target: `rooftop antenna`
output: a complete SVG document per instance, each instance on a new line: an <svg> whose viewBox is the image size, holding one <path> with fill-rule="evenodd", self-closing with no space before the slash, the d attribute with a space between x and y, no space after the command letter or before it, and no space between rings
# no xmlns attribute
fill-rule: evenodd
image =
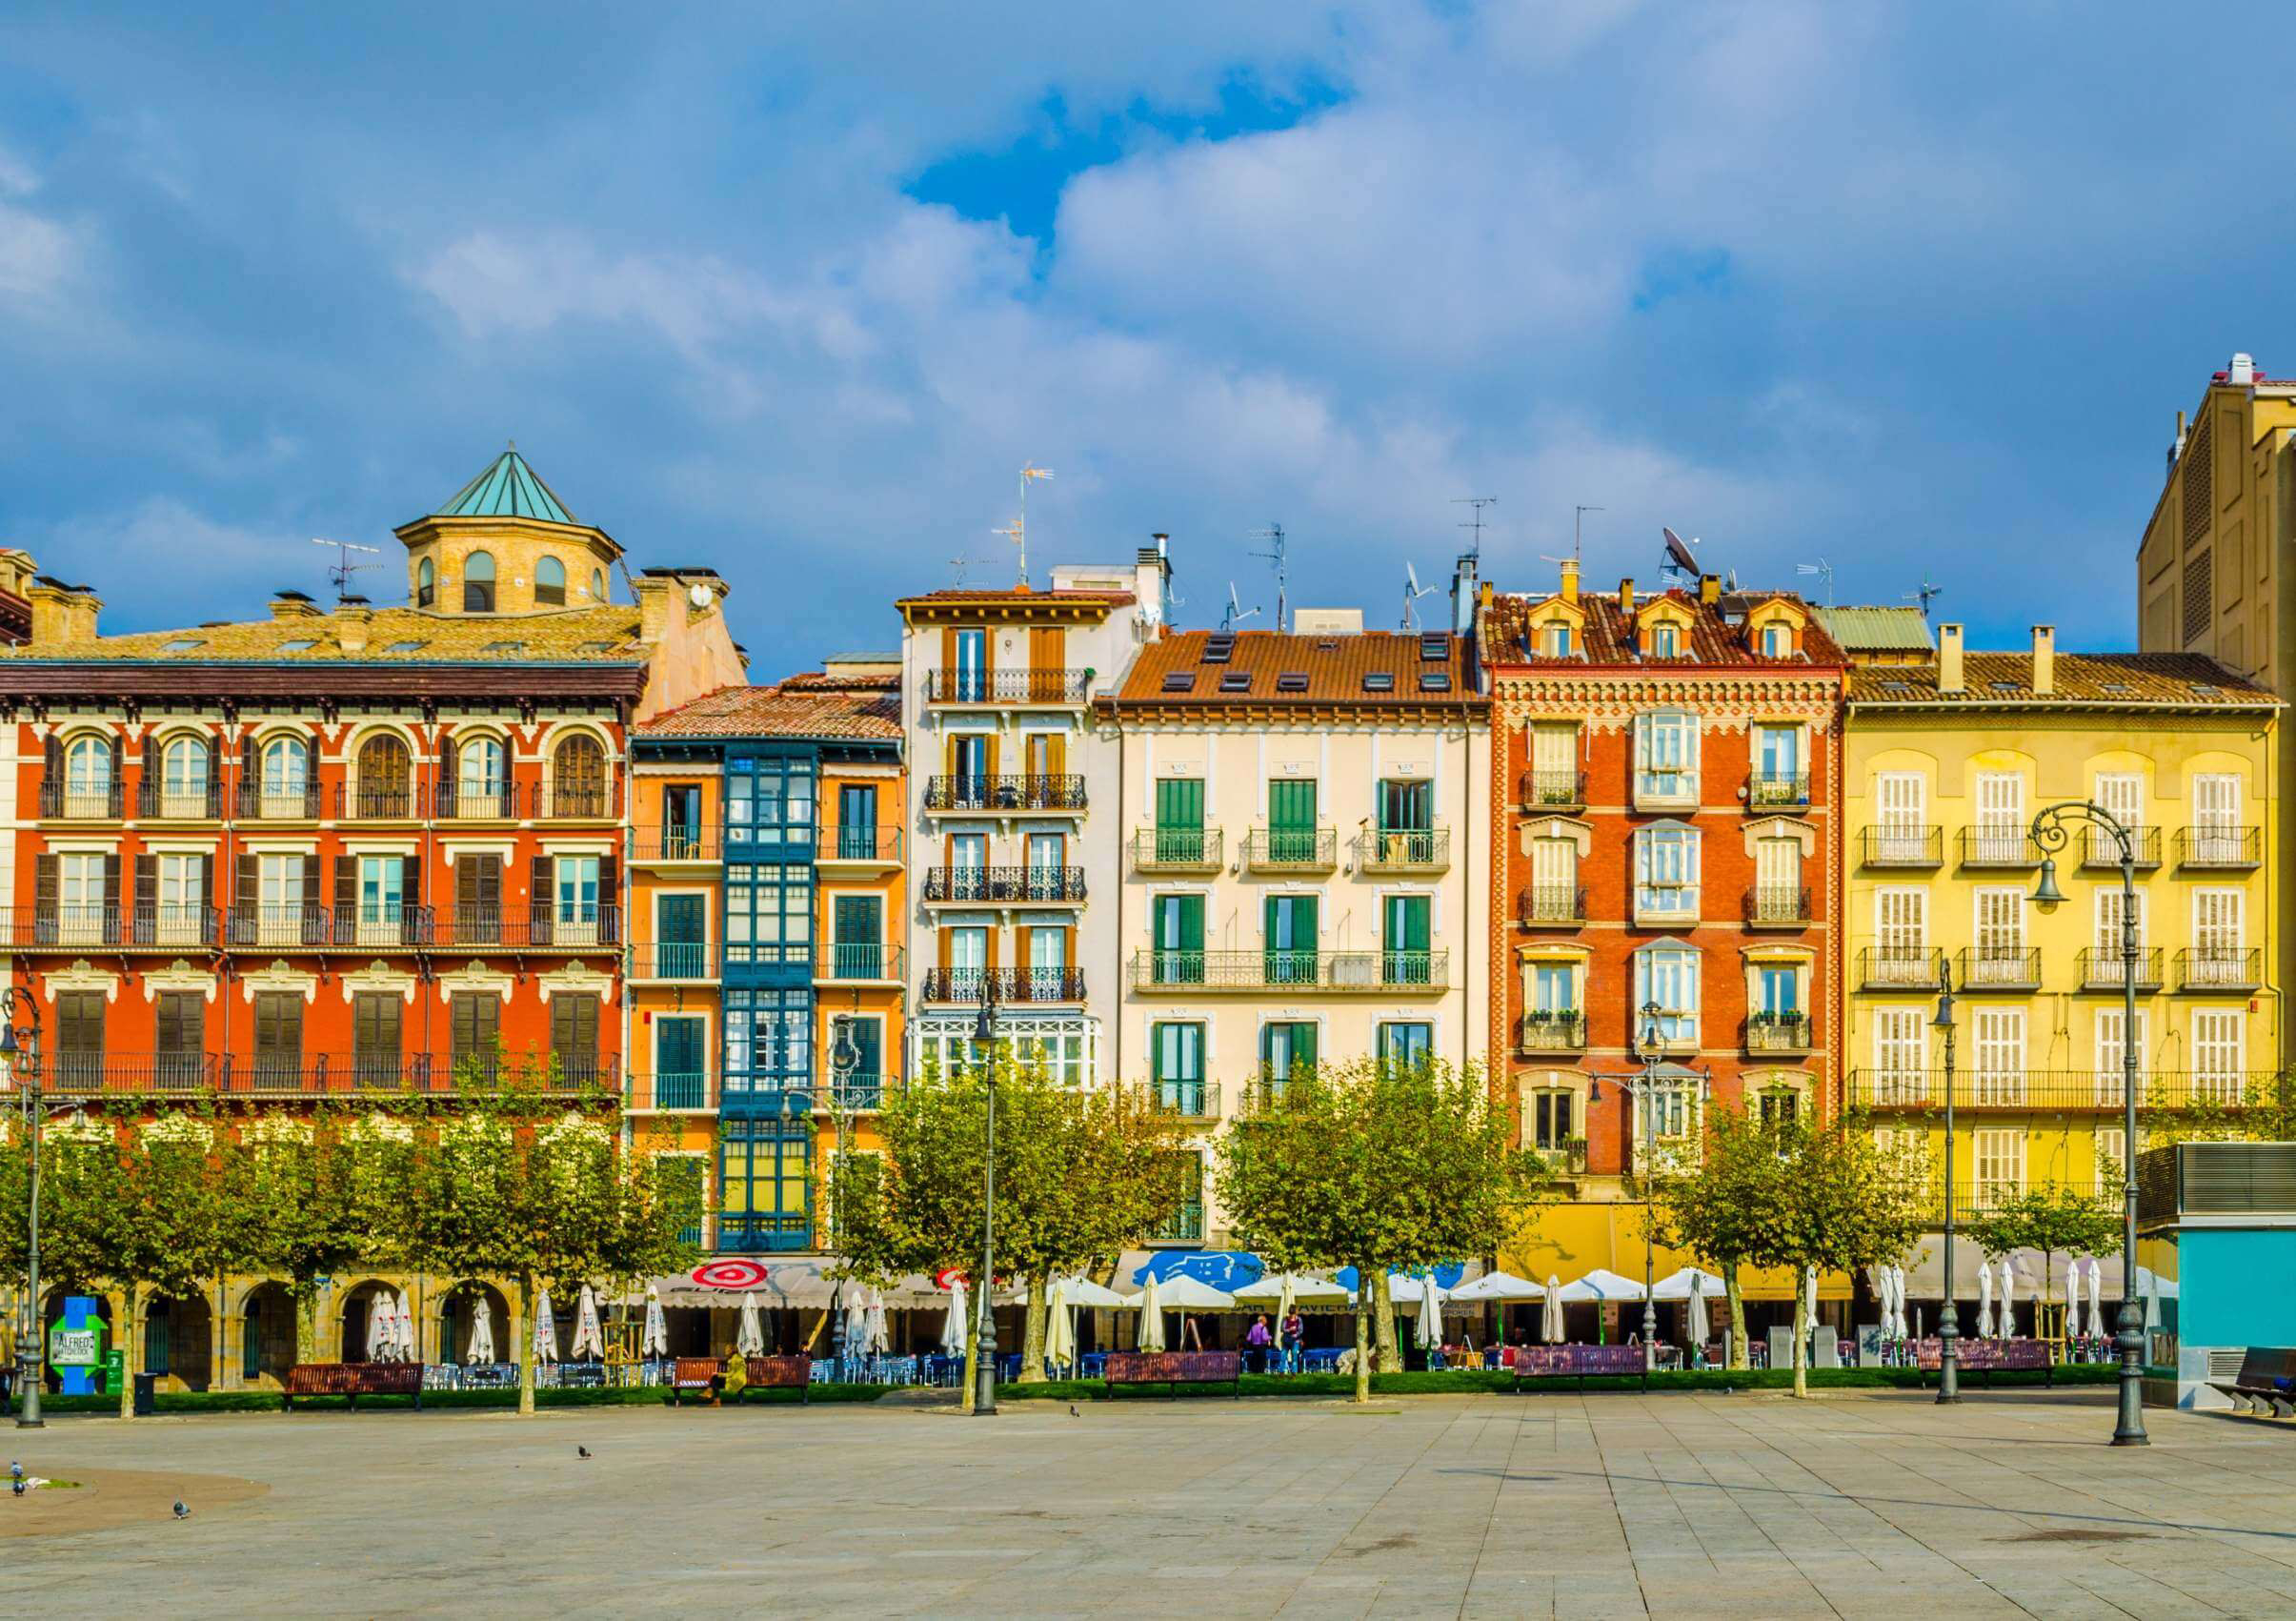
<svg viewBox="0 0 2296 1621"><path fill-rule="evenodd" d="M1578 562L1582 559L1582 519L1585 513L1606 511L1605 507L1581 504L1574 507L1574 549L1571 561Z"/></svg>
<svg viewBox="0 0 2296 1621"><path fill-rule="evenodd" d="M1232 631L1236 625L1259 613L1260 609L1257 606L1247 609L1241 607L1235 583L1231 580L1229 591L1229 603L1223 614L1220 629L1224 633Z"/></svg>
<svg viewBox="0 0 2296 1621"><path fill-rule="evenodd" d="M1288 601L1287 591L1286 537L1280 522L1272 521L1267 528L1253 532L1246 537L1270 541L1269 550L1251 552L1250 556L1271 559L1276 578L1278 597L1277 616L1275 627L1279 634L1288 628Z"/></svg>
<svg viewBox="0 0 2296 1621"><path fill-rule="evenodd" d="M327 577L335 589L338 603L349 595L349 587L357 572L380 566L374 563L352 562L350 554L355 552L378 557L382 555L380 548L313 537L312 543L337 548L338 561L327 569Z"/></svg>
<svg viewBox="0 0 2296 1621"><path fill-rule="evenodd" d="M1415 605L1418 599L1433 594L1435 587L1421 587L1417 580L1415 565L1407 563L1407 584L1404 596L1401 629L1406 632L1415 632L1419 629Z"/></svg>
<svg viewBox="0 0 2296 1621"><path fill-rule="evenodd" d="M1918 600L1921 613L1927 619L1931 599L1942 593L1944 588L1930 583L1925 570L1920 587L1915 591L1903 594L1902 599L1908 600Z"/></svg>
<svg viewBox="0 0 2296 1621"><path fill-rule="evenodd" d="M1457 526L1469 528L1473 533L1469 555L1480 558L1480 539L1481 532L1484 526L1484 510L1487 506L1496 504L1498 497L1462 497L1454 499L1452 504L1466 504L1472 508L1471 519L1460 523Z"/></svg>
<svg viewBox="0 0 2296 1621"><path fill-rule="evenodd" d="M1025 587L1028 583L1028 573L1025 531L1027 496L1030 484L1038 479L1049 480L1055 476L1053 470L1039 468L1029 462L1019 472L1019 517L1009 532L1018 550L1018 583Z"/></svg>
<svg viewBox="0 0 2296 1621"><path fill-rule="evenodd" d="M965 582L965 573L968 568L980 563L984 559L973 558L961 555L946 559L955 572L957 587L962 588ZM992 532L1003 534L1008 532L999 530Z"/></svg>
<svg viewBox="0 0 2296 1621"><path fill-rule="evenodd" d="M1826 605L1830 608L1834 606L1833 569L1829 561L1822 557L1814 563L1796 564L1796 575L1801 576L1810 576L1823 577L1825 582Z"/></svg>

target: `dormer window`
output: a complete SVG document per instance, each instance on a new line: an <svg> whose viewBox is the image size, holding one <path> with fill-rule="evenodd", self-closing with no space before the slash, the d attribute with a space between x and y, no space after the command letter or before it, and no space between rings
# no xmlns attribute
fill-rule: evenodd
<svg viewBox="0 0 2296 1621"><path fill-rule="evenodd" d="M1650 651L1653 658L1672 659L1680 656L1680 627L1671 623L1660 623L1652 627L1650 640Z"/></svg>
<svg viewBox="0 0 2296 1621"><path fill-rule="evenodd" d="M1551 658L1569 658L1572 653L1572 632L1569 624L1558 621L1543 626L1541 635L1541 651L1543 656Z"/></svg>
<svg viewBox="0 0 2296 1621"><path fill-rule="evenodd" d="M1763 657L1777 659L1788 657L1791 652L1791 632L1789 626L1780 621L1774 620L1762 627L1760 634L1760 651Z"/></svg>

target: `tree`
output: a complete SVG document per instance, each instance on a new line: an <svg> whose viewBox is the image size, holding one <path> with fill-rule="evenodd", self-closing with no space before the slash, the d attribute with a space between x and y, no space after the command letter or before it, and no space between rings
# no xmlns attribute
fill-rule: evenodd
<svg viewBox="0 0 2296 1621"><path fill-rule="evenodd" d="M1542 1197L1546 1175L1542 1161L1516 1146L1509 1116L1494 1104L1479 1067L1457 1068L1438 1059L1406 1064L1367 1059L1332 1066L1288 1082L1264 1112L1231 1124L1219 1141L1218 1185L1236 1240L1281 1270L1357 1268L1361 1306L1356 1314L1356 1401L1369 1401L1372 1319L1390 1268L1412 1269L1495 1252L1522 1208Z"/></svg>
<svg viewBox="0 0 2296 1621"><path fill-rule="evenodd" d="M1784 1207L1779 1185L1783 1172L1780 1136L1768 1124L1739 1109L1708 1108L1701 1149L1694 1163L1661 1170L1653 1179L1651 1217L1656 1241L1685 1250L1714 1269L1724 1281L1730 1329L1729 1367L1740 1369L1748 1366L1746 1327L1740 1271L1749 1257L1775 1242L1771 1229Z"/></svg>
<svg viewBox="0 0 2296 1621"><path fill-rule="evenodd" d="M1927 1226L1922 1196L1923 1163L1918 1152L1884 1151L1868 1133L1838 1123L1816 1127L1792 1120L1769 1127L1779 1163L1777 1180L1770 1186L1770 1219L1756 1226L1745 1260L1756 1266L1786 1267L1794 1281L1794 1391L1806 1397L1807 1295L1800 1281L1809 1269L1850 1272L1901 1259L1913 1248Z"/></svg>
<svg viewBox="0 0 2296 1621"><path fill-rule="evenodd" d="M232 1226L223 1217L226 1201L214 1120L191 1113L166 1112L139 1130L131 1126L115 1134L111 1145L111 1174L105 1177L100 1152L95 1175L110 1185L95 1190L109 1195L98 1223L103 1241L102 1273L119 1288L124 1307L114 1341L123 1358L119 1416L131 1416L132 1384L141 1361L142 1307L152 1292L169 1299L193 1296L231 1261L223 1244Z"/></svg>
<svg viewBox="0 0 2296 1621"><path fill-rule="evenodd" d="M2000 1258L2019 1248L2041 1250L2044 1259L2040 1307L2047 1307L2055 1253L2104 1255L2117 1254L2122 1247L2124 1213L2120 1202L2054 1183L2007 1197L1989 1211L1970 1219L1965 1226L1971 1237L1988 1258Z"/></svg>
<svg viewBox="0 0 2296 1621"><path fill-rule="evenodd" d="M302 1363L316 1360L316 1311L320 1279L404 1258L413 1204L413 1126L404 1122L380 1122L323 1108L312 1116L307 1128L266 1129L252 1124L241 1130L231 1200L246 1226L247 1265L284 1276L296 1314L296 1359Z"/></svg>

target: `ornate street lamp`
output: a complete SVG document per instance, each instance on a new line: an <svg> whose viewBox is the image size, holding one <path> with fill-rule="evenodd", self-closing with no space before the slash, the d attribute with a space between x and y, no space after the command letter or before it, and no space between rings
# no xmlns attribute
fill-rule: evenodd
<svg viewBox="0 0 2296 1621"><path fill-rule="evenodd" d="M1952 1404L1961 1400L1958 1385L1958 1341L1960 1334L1955 1295L1954 1246L1956 1229L1953 1182L1955 1133L1954 1101L1956 1023L1949 968L1941 959L1938 1006L1930 1025L1943 1036L1943 1067L1945 1097L1944 1167L1944 1299L1939 1319L1941 1352L1939 1404Z"/></svg>
<svg viewBox="0 0 2296 1621"><path fill-rule="evenodd" d="M852 1017L840 1016L835 1022L836 1036L830 1054L833 1075L831 1105L836 1135L830 1186L831 1250L842 1257L841 1240L842 1221L836 1182L845 1171L846 1124L851 1108L851 1079L860 1055L852 1036ZM840 1377L844 1377L843 1362L848 1350L844 1310L839 1309L844 1286L840 1284L837 1300L833 1302L833 1354L840 1366Z"/></svg>
<svg viewBox="0 0 2296 1621"><path fill-rule="evenodd" d="M1644 1060L1641 1075L1617 1077L1617 1083L1635 1107L1638 1145L1646 1158L1641 1179L1644 1208L1645 1275L1642 1325L1646 1373L1655 1369L1656 1307L1652 1293L1655 1278L1655 1239L1652 1229L1653 1206L1651 1177L1655 1154L1655 1107L1659 1083L1658 1069L1662 1050L1660 1005L1654 998L1641 1008L1642 1022L1636 1045ZM1601 1082L1590 1082L1589 1102L1600 1102Z"/></svg>
<svg viewBox="0 0 2296 1621"><path fill-rule="evenodd" d="M2044 908L2064 900L2056 882L2054 853L2068 844L2074 826L2083 822L2110 838L2116 847L2122 881L2120 948L2124 996L2124 1021L2122 1030L2124 1099L2124 1281L2116 1338L2121 1357L2115 1446L2149 1445L2143 1419L2144 1319L2135 1289L2138 1192L2135 1167L2139 1056L2137 1001L2136 837L2112 812L2088 800L2067 800L2043 808L2031 822L2031 837L2044 853L2034 902Z"/></svg>
<svg viewBox="0 0 2296 1621"><path fill-rule="evenodd" d="M975 1040L981 1050L986 1086L986 1135L983 1261L978 1283L975 1415L995 1415L997 1395L997 1344L993 1304L994 1248L996 1073L995 1044L997 1011L993 975L983 972Z"/></svg>
<svg viewBox="0 0 2296 1621"><path fill-rule="evenodd" d="M11 1085L19 1088L29 1135L30 1166L28 1247L24 1295L20 1303L17 1346L17 1386L19 1392L17 1429L44 1428L41 1400L44 1376L40 1299L40 1226L41 1127L47 1108L41 1098L40 1024L37 1004L28 989L10 986L0 990L0 1090Z"/></svg>

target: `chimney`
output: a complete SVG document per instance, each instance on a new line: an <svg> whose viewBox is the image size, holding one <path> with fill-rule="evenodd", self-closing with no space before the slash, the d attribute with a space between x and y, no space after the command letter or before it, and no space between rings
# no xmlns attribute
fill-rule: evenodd
<svg viewBox="0 0 2296 1621"><path fill-rule="evenodd" d="M2235 387L2251 387L2256 382L2256 369L2251 355L2246 353L2234 353L2227 370L2227 381Z"/></svg>
<svg viewBox="0 0 2296 1621"><path fill-rule="evenodd" d="M318 616L323 612L307 594L293 590L285 590L276 594L271 600L269 606L272 618L279 620Z"/></svg>
<svg viewBox="0 0 2296 1621"><path fill-rule="evenodd" d="M1939 664L1939 692L1944 695L1959 695L1964 691L1964 627L1960 622L1942 623L1938 628Z"/></svg>
<svg viewBox="0 0 2296 1621"><path fill-rule="evenodd" d="M1168 618L1171 568L1168 555L1169 534L1159 532L1152 535L1153 545L1138 548L1136 555L1136 595L1138 616L1150 623L1160 624Z"/></svg>
<svg viewBox="0 0 2296 1621"><path fill-rule="evenodd" d="M1631 617L1635 609L1635 586L1632 577L1623 577L1620 583L1618 600L1621 614Z"/></svg>
<svg viewBox="0 0 2296 1621"><path fill-rule="evenodd" d="M363 652L368 644L371 621L374 611L365 597L352 596L342 598L334 612L338 620L337 640L345 655L356 655Z"/></svg>
<svg viewBox="0 0 2296 1621"><path fill-rule="evenodd" d="M1451 589L1452 627L1454 634L1464 637L1474 630L1479 575L1479 556L1471 552L1457 557Z"/></svg>
<svg viewBox="0 0 2296 1621"><path fill-rule="evenodd" d="M2035 696L2051 696L2054 690L2054 626L2037 625L2032 627L2032 658L2031 689Z"/></svg>
<svg viewBox="0 0 2296 1621"><path fill-rule="evenodd" d="M683 629L684 588L674 577L645 573L638 576L635 582L635 592L640 612L639 639L652 645L665 640L675 628Z"/></svg>
<svg viewBox="0 0 2296 1621"><path fill-rule="evenodd" d="M31 608L30 646L39 647L95 639L101 600L87 585L71 585L43 575L35 579L27 593Z"/></svg>
<svg viewBox="0 0 2296 1621"><path fill-rule="evenodd" d="M1580 574L1580 564L1576 558L1561 561L1561 597L1565 603L1576 606L1579 600Z"/></svg>
<svg viewBox="0 0 2296 1621"><path fill-rule="evenodd" d="M1718 604L1722 588L1720 577L1713 574L1702 574L1700 579L1700 600L1703 605L1712 606Z"/></svg>

